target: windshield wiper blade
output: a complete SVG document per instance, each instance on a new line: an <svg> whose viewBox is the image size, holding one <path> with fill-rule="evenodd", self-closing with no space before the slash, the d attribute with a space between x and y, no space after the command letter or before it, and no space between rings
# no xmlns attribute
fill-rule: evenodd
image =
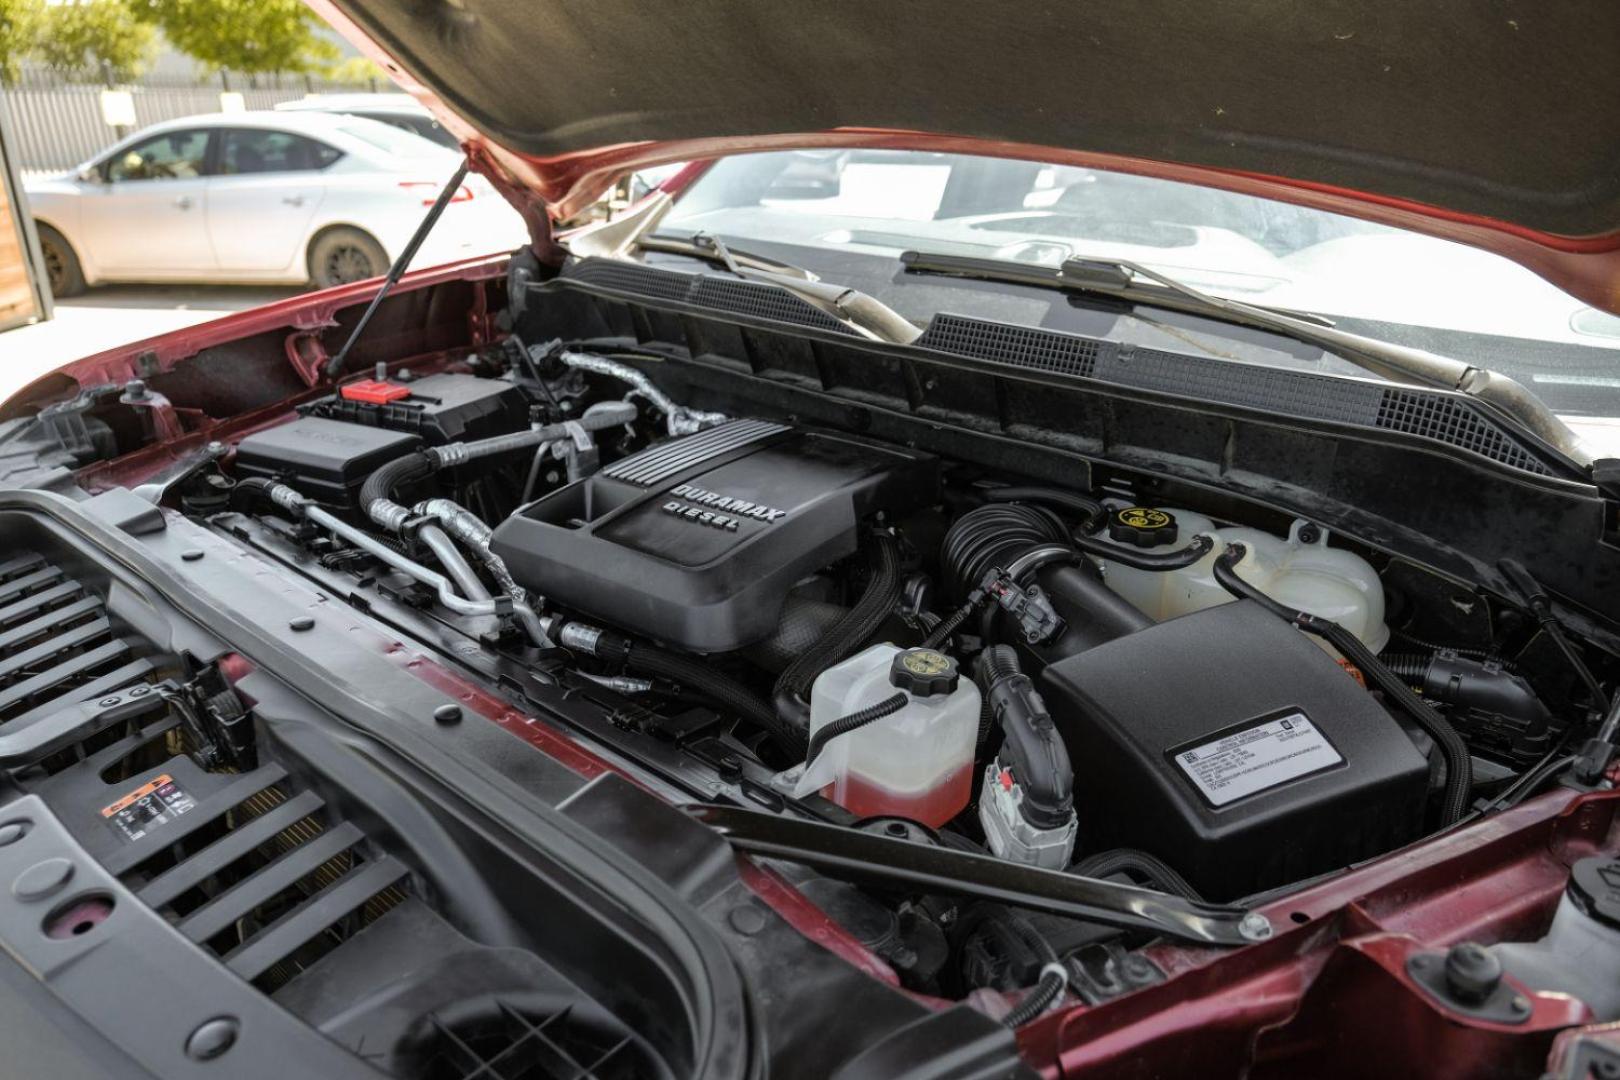
<svg viewBox="0 0 1620 1080"><path fill-rule="evenodd" d="M1234 321L1229 313L1220 309L1224 301L1142 266L1140 276L1157 284L1147 287L1136 281L1137 264L1114 260L1080 257L1068 259L1059 267L990 258L913 251L902 252L900 260L907 271L1020 284L1126 299L1134 302L1212 315L1227 321ZM1319 315L1249 304L1241 306L1266 314L1290 317L1331 330L1333 321Z"/></svg>
<svg viewBox="0 0 1620 1080"><path fill-rule="evenodd" d="M793 294L869 339L900 344L909 344L921 336L922 331L898 312L867 294L851 287L821 281L810 271L731 247L717 237L699 232L688 239L663 236L641 238L637 246L641 249L675 253L716 263L739 277L777 286Z"/></svg>
<svg viewBox="0 0 1620 1080"><path fill-rule="evenodd" d="M650 235L674 203L668 194L659 192L614 220L576 230L563 241L572 255L630 261L636 252L657 251L687 256L720 265L736 276L783 288L869 340L908 345L919 337L922 331L902 315L864 292L845 286L823 282L806 269L732 247L711 234L698 233L688 238Z"/></svg>
<svg viewBox="0 0 1620 1080"><path fill-rule="evenodd" d="M706 804L687 806L695 819L713 828L737 850L811 866L837 878L985 899L1126 929L1145 930L1200 944L1238 946L1270 938L1273 928L1265 915L1242 908L1205 903L1158 891L1010 862L984 855L891 838L869 832L730 806Z"/></svg>
<svg viewBox="0 0 1620 1080"><path fill-rule="evenodd" d="M637 245L642 251L657 251L682 255L720 263L737 276L746 276L750 272L755 272L788 276L802 282L814 283L821 279L810 270L754 253L733 248L717 236L699 232L688 238L660 236L644 236Z"/></svg>
<svg viewBox="0 0 1620 1080"><path fill-rule="evenodd" d="M899 258L907 272L936 274L1025 285L1103 296L1200 315L1279 334L1319 347L1385 379L1459 392L1477 400L1584 471L1592 462L1572 432L1547 406L1515 380L1494 371L1416 349L1354 334L1317 321L1312 316L1290 313L1211 295L1138 263L1126 260L1073 257L1057 268L984 258L907 250Z"/></svg>

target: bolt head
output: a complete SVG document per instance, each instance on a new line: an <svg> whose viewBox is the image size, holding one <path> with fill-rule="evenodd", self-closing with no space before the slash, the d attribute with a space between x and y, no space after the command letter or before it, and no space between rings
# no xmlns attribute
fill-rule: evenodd
<svg viewBox="0 0 1620 1080"><path fill-rule="evenodd" d="M433 717L436 722L442 725L452 725L460 722L463 714L460 706L453 703L447 703L437 707L434 711Z"/></svg>
<svg viewBox="0 0 1620 1080"><path fill-rule="evenodd" d="M1445 958L1445 975L1447 988L1456 999L1466 1004L1480 1004L1489 998L1501 982L1503 971L1500 960L1490 951L1475 942L1461 942L1451 947Z"/></svg>
<svg viewBox="0 0 1620 1080"><path fill-rule="evenodd" d="M1270 938L1274 932L1270 919L1258 912L1249 912L1243 916L1238 925L1239 934L1248 941L1262 941Z"/></svg>

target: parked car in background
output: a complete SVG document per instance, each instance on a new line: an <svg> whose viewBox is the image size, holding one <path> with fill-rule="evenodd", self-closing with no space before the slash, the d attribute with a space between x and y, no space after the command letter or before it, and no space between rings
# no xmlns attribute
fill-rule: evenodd
<svg viewBox="0 0 1620 1080"><path fill-rule="evenodd" d="M405 130L451 149L458 148L458 140L441 125L433 115L407 94L361 94L315 95L279 104L274 109L279 112L320 112L358 116L384 123Z"/></svg>
<svg viewBox="0 0 1620 1080"><path fill-rule="evenodd" d="M319 112L249 112L190 117L154 125L131 136L72 172L39 179L26 185L52 288L57 297L75 295L87 286L112 281L183 281L342 284L380 275L403 248L424 211L455 169L458 155L426 139L372 119ZM481 177L469 176L418 257L420 265L509 249L525 237L520 218Z"/></svg>

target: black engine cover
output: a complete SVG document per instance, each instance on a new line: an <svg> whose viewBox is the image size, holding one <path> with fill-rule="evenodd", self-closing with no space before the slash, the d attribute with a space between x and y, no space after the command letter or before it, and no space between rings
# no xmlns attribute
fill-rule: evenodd
<svg viewBox="0 0 1620 1080"><path fill-rule="evenodd" d="M874 512L902 513L939 500L938 461L928 455L763 421L740 420L644 450L524 508L496 529L493 545L520 583L551 600L610 624L698 653L728 652L768 636L777 625L787 592L806 575L857 551L857 523Z"/></svg>

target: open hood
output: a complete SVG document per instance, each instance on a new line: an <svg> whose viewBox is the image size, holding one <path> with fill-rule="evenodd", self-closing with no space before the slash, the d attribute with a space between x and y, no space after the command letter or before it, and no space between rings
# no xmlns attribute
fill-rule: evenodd
<svg viewBox="0 0 1620 1080"><path fill-rule="evenodd" d="M956 0L822 0L813 4L694 0L664 9L626 0L310 0L489 158L519 201L538 199L557 217L578 209L627 167L754 149L836 144L940 149L1106 166L1284 198L1451 238L1513 257L1599 308L1620 312L1620 7L1600 0L1555 5L1495 0L1460 6L1448 0L1210 3L1172 0L1119 4L1064 2L999 6Z"/></svg>

